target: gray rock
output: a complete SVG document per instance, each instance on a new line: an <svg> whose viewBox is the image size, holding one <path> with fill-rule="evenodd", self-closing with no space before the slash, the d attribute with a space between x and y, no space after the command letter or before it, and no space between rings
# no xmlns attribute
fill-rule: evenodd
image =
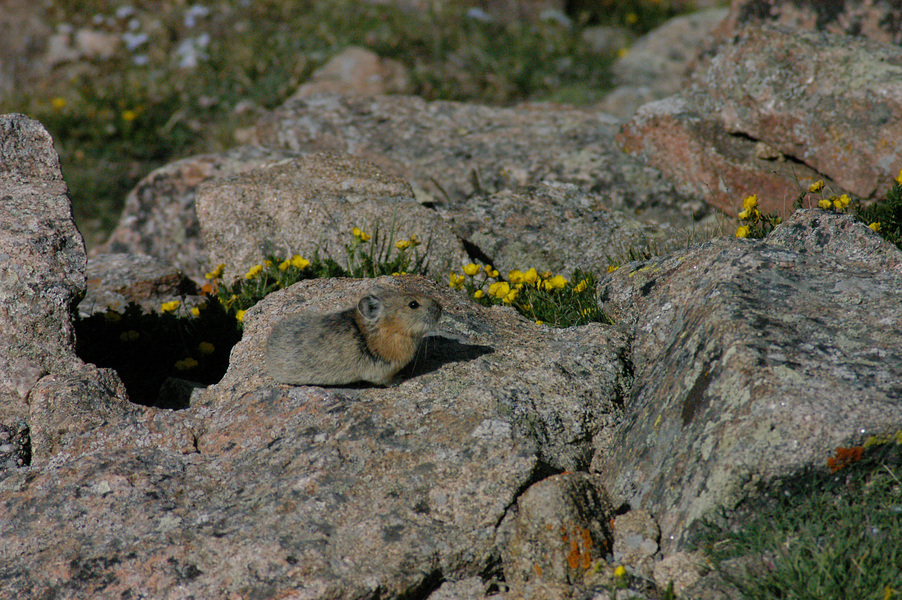
<svg viewBox="0 0 902 600"><path fill-rule="evenodd" d="M809 30L866 37L882 43L899 45L902 41L902 23L899 18L899 4L897 0L869 0L865 2L846 2L826 3L819 0L735 0L731 4L728 16L719 28L718 37L723 40L735 34L737 30L750 25L777 24L803 30Z"/></svg>
<svg viewBox="0 0 902 600"><path fill-rule="evenodd" d="M612 538L608 522L614 510L597 477L582 473L565 473L547 478L531 486L517 501L516 510L509 514L501 528L501 540L505 579L515 597L529 598L570 597L574 587L580 587L586 574L611 551Z"/></svg>
<svg viewBox="0 0 902 600"><path fill-rule="evenodd" d="M383 58L366 49L358 47L347 47L314 72L306 82L300 86L293 96L299 98L323 94L360 95L375 95L406 92L410 86L410 80L404 65L394 60Z"/></svg>
<svg viewBox="0 0 902 600"><path fill-rule="evenodd" d="M13 472L0 487L0 536L9 541L0 547L0 592L35 596L52 593L98 597L188 595L203 597L298 595L305 598L424 597L446 579L476 589L474 577L500 577L496 529L523 489L560 468L586 468L591 439L614 423L621 386L623 337L604 325L561 331L528 323L509 310L478 308L447 288L419 277L371 281L309 280L270 296L245 314L245 332L223 380L200 395L192 408L176 412L127 406L96 409L95 421L51 436L60 425L53 408L82 397L85 402L69 408L74 415L91 403L91 394L49 383L41 396L44 447L56 452L27 475ZM259 357L267 329L278 317L307 307L333 311L374 284L414 286L436 296L446 308L439 334L428 338L424 352L390 389L366 386L335 388L276 386L261 373Z"/></svg>
<svg viewBox="0 0 902 600"><path fill-rule="evenodd" d="M371 163L350 155L332 152L301 157L202 185L198 192L197 210L205 243L213 264L226 264L229 274L241 276L272 253L287 257L298 254L311 259L316 252L323 258L330 257L347 267L346 245L352 240L351 229L357 226L372 236L379 232L379 243L391 249L395 241L415 235L424 245L415 252L428 251L430 273L442 274L467 258L461 243L436 212L417 203L409 186L404 180L383 171Z"/></svg>
<svg viewBox="0 0 902 600"><path fill-rule="evenodd" d="M900 169L894 145L885 141L900 137L900 121L892 116L902 113L902 49L865 38L803 31L774 26L756 27L748 26L719 47L707 66L696 70L691 83L676 96L642 107L617 137L624 150L663 170L684 193L702 195L712 205L734 215L741 207L744 196L758 194L762 211L790 214L795 198L815 180L824 179L837 196L845 191L868 199L884 191ZM760 142L777 152L759 154ZM770 157L785 157L785 163Z"/></svg>
<svg viewBox="0 0 902 600"><path fill-rule="evenodd" d="M680 195L653 169L644 168L625 155L613 143L618 121L609 115L559 106L535 105L501 108L440 101L430 102L410 96L384 96L369 98L318 97L291 101L261 119L251 139L257 144L300 152L337 150L365 158L410 182L420 202L434 205L440 210L466 210L468 199L477 194L486 194L547 181L573 183L582 191L593 191L610 198L611 206L624 208L642 217L646 211L655 210L662 222L689 223L679 208L690 199Z"/></svg>
<svg viewBox="0 0 902 600"><path fill-rule="evenodd" d="M668 97L682 89L696 64L700 55L712 45L714 31L727 15L727 8L713 8L674 18L635 41L622 56L613 63L612 70L616 87L597 107L622 119L628 119L641 105Z"/></svg>
<svg viewBox="0 0 902 600"><path fill-rule="evenodd" d="M121 311L131 302L137 303L146 312L159 311L161 304L188 295L198 295L198 289L194 282L179 271L151 257L145 255L120 253L122 254L97 254L88 259L86 268L87 286L85 295L78 305L78 312L84 318L96 312L103 312L109 309Z"/></svg>
<svg viewBox="0 0 902 600"><path fill-rule="evenodd" d="M176 268L199 282L203 280L203 274L211 269L210 260L202 243L195 205L196 190L201 183L212 179L226 177L289 158L295 154L277 150L243 146L217 154L200 155L177 161L156 170L140 181L127 197L119 222L107 241L92 250L91 257L106 253L127 253L148 255Z"/></svg>
<svg viewBox="0 0 902 600"><path fill-rule="evenodd" d="M614 563L629 566L633 572L641 573L645 578L650 578L654 567L654 558L658 554L660 537L660 530L655 520L647 510L637 509L615 517L612 526L614 539L613 550Z"/></svg>
<svg viewBox="0 0 902 600"><path fill-rule="evenodd" d="M629 416L609 444L599 448L594 464L615 501L651 511L660 525L665 554L686 543L692 525L716 507L729 507L753 493L756 483L792 473L807 465L823 465L837 446L851 445L869 435L894 431L902 424L902 350L899 309L902 298L902 253L851 217L815 210L797 212L764 241L717 239L686 252L621 268L599 285L610 311L633 326L632 363L636 380L626 408Z"/></svg>
<svg viewBox="0 0 902 600"><path fill-rule="evenodd" d="M646 248L650 246L669 247L678 245L685 240L685 230L664 225L658 226L639 221L624 211L610 209L612 198L601 194L580 191L574 184L542 183L537 186L497 192L486 196L475 196L468 201L463 209L444 212L446 218L455 225L456 232L491 260L492 264L504 274L513 269L526 270L534 266L539 272L547 270L568 276L576 268L603 273L609 265L628 254L630 249Z"/></svg>
<svg viewBox="0 0 902 600"><path fill-rule="evenodd" d="M51 372L65 372L74 368L78 362L72 350L73 336L70 310L85 287L85 252L82 239L72 220L67 187L63 179L51 137L39 123L22 115L0 115L0 423L11 423L10 419L27 415L26 396L41 376Z"/></svg>

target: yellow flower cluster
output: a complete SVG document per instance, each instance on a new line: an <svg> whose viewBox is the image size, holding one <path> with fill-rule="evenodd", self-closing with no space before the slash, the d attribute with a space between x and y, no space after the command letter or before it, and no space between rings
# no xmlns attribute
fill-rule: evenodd
<svg viewBox="0 0 902 600"><path fill-rule="evenodd" d="M757 208L758 204L758 198L756 194L754 194L747 197L743 200L743 210L738 214L738 218L742 220L750 220L757 221L760 217L760 213Z"/></svg>
<svg viewBox="0 0 902 600"><path fill-rule="evenodd" d="M191 357L190 357L177 361L174 366L177 370L182 371L187 371L196 368L199 364L197 360Z"/></svg>
<svg viewBox="0 0 902 600"><path fill-rule="evenodd" d="M351 232L353 236L362 242L366 242L370 240L371 236L367 234L357 227L354 227Z"/></svg>
<svg viewBox="0 0 902 600"><path fill-rule="evenodd" d="M294 256L281 262L279 265L279 269L282 271L286 271L289 267L294 266L297 270L302 270L306 268L310 265L310 262L299 255L295 254Z"/></svg>
<svg viewBox="0 0 902 600"><path fill-rule="evenodd" d="M736 238L759 237L763 237L773 229L773 228L783 220L777 214L764 214L759 211L759 203L757 194L752 194L743 199L743 209L737 215L741 222L735 233Z"/></svg>
<svg viewBox="0 0 902 600"><path fill-rule="evenodd" d="M250 270L245 274L244 278L248 280L252 279L262 272L263 268L263 264L258 264L250 268Z"/></svg>
<svg viewBox="0 0 902 600"><path fill-rule="evenodd" d="M399 240L395 242L394 246L399 250L403 251L410 247L417 247L421 242L415 234L410 236L410 240Z"/></svg>
<svg viewBox="0 0 902 600"><path fill-rule="evenodd" d="M511 288L507 282L500 281L490 284L488 288L488 295L499 299L508 304L512 304L516 299L520 292L521 291L517 287Z"/></svg>
<svg viewBox="0 0 902 600"><path fill-rule="evenodd" d="M161 304L161 311L164 313L168 313L173 312L180 306L180 301L175 300Z"/></svg>
<svg viewBox="0 0 902 600"><path fill-rule="evenodd" d="M225 268L225 264L220 264L211 272L205 273L205 278L209 280L217 279L221 277L223 273Z"/></svg>

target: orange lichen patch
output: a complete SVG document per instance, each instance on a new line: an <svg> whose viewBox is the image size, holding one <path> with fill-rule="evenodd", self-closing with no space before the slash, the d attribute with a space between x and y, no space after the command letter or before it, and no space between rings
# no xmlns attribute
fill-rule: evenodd
<svg viewBox="0 0 902 600"><path fill-rule="evenodd" d="M569 544L569 551L567 555L568 566L573 570L581 569L586 570L592 566L592 558L591 551L593 547L593 541L589 530L580 526L576 526L572 532L568 532L562 528L562 534L564 542Z"/></svg>
<svg viewBox="0 0 902 600"><path fill-rule="evenodd" d="M835 450L835 455L827 460L827 465L833 473L838 471L861 459L863 455L864 447L851 447L847 448L839 447Z"/></svg>

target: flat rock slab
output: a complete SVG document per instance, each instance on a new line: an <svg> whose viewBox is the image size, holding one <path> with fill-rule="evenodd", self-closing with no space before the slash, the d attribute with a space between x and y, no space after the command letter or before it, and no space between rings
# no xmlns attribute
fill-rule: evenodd
<svg viewBox="0 0 902 600"><path fill-rule="evenodd" d="M113 253L142 254L151 256L180 270L197 281L202 283L204 273L211 270L211 261L202 242L200 226L195 207L198 186L208 180L227 177L293 157L295 153L249 146L240 146L221 153L194 156L173 162L154 171L141 180L128 195L118 224L106 242L91 251L92 256Z"/></svg>
<svg viewBox="0 0 902 600"><path fill-rule="evenodd" d="M649 209L668 213L662 221L692 222L680 211L689 199L681 195L655 170L643 166L621 152L613 142L619 121L603 113L552 105L530 105L502 108L443 101L428 102L411 96L381 96L373 98L347 98L335 96L321 96L290 101L261 119L251 140L260 145L297 152L336 150L365 158L409 181L420 201L441 208L465 209L467 197L546 182L574 183L583 191L596 191L608 197L609 207L635 211L640 217Z"/></svg>
<svg viewBox="0 0 902 600"><path fill-rule="evenodd" d="M763 210L789 213L796 197L813 180L825 178L837 195L845 191L866 199L884 191L902 164L897 142L902 131L902 49L863 38L796 30L776 26L748 27L720 46L708 65L695 73L691 87L673 97L642 107L618 135L621 145L633 156L640 156L672 178L683 192L702 195L713 205L735 215L744 196L757 192ZM780 158L793 162L780 165Z"/></svg>
<svg viewBox="0 0 902 600"><path fill-rule="evenodd" d="M213 265L225 264L229 276L240 276L272 254L287 258L299 253L309 260L315 256L332 258L347 268L347 246L353 238L350 231L356 226L375 238L367 248L387 248L396 256L393 244L400 239L407 240L415 235L424 245L409 251L409 256L426 251L430 273L440 276L466 259L464 248L445 221L434 211L419 204L406 181L366 160L345 153L327 152L291 159L236 175L203 183L197 193L197 211L205 245Z"/></svg>
<svg viewBox="0 0 902 600"><path fill-rule="evenodd" d="M716 239L689 251L620 269L599 286L611 312L634 323L632 353L636 384L627 406L629 416L611 443L596 454L596 465L614 500L649 510L660 524L665 552L685 543L691 525L717 506L731 507L754 492L757 483L799 471L806 465L824 465L837 447L855 445L868 436L896 431L902 423L902 252L850 217L815 210L799 211L763 241Z"/></svg>

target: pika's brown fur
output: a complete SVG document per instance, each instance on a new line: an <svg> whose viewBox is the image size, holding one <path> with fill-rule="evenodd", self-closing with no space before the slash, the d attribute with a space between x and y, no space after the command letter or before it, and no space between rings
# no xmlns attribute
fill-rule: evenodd
<svg viewBox="0 0 902 600"><path fill-rule="evenodd" d="M376 287L353 308L340 312L327 314L305 313L286 318L275 325L266 343L265 366L270 376L278 382L296 385L343 385L359 381L366 381L386 386L397 373L413 359L422 339L437 323L442 311L441 304L429 297Z"/></svg>

